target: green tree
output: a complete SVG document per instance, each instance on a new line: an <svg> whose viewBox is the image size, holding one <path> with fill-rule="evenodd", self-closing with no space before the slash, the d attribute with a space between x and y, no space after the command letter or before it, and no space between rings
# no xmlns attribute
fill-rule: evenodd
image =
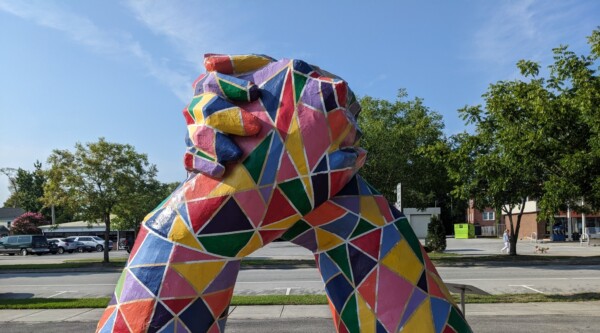
<svg viewBox="0 0 600 333"><path fill-rule="evenodd" d="M436 252L443 252L446 248L446 234L442 220L436 215L432 215L430 222L428 225L428 230L425 242L425 246L431 251Z"/></svg>
<svg viewBox="0 0 600 333"><path fill-rule="evenodd" d="M81 219L91 222L101 220L105 225L104 263L109 261L108 242L111 226L111 215L116 211L126 212L128 207L132 207L132 201L135 197L146 184L153 182L157 171L155 166L149 163L145 154L137 153L131 145L106 142L105 138L100 138L98 142L85 144L77 143L74 152L66 150L54 150L48 160L50 167L46 184L44 200L47 205L55 204L64 205L73 209Z"/></svg>
<svg viewBox="0 0 600 333"><path fill-rule="evenodd" d="M510 235L510 255L516 255L516 247L521 221L527 198L538 199L540 210L539 220L552 219L555 213L567 204L578 209L598 209L600 201L600 151L598 143L600 132L600 85L596 70L591 68L597 59L600 48L599 31L594 31L589 39L593 53L588 56L578 56L563 46L554 49L554 62L549 68L549 78L539 77L540 66L535 62L520 60L517 65L525 80L502 81L492 84L484 95L485 106L467 106L459 111L462 117L476 128L474 134L463 133L452 137L450 151L447 156L450 177L457 183L453 193L464 199L473 198L478 208L488 206L500 210L507 216ZM585 197L586 207L580 204Z"/></svg>
<svg viewBox="0 0 600 333"><path fill-rule="evenodd" d="M34 164L35 171L29 171L19 168L14 171L14 178L11 182L12 195L5 201L4 205L7 206L20 207L26 211L35 212L41 212L43 207L41 199L43 196L43 185L45 181L45 175L40 162L36 161Z"/></svg>
<svg viewBox="0 0 600 333"><path fill-rule="evenodd" d="M434 145L443 144L443 130L444 126L441 115L429 109L419 97L408 101L406 90L400 90L396 102L391 102L366 96L360 100L362 111L359 118L359 125L363 133L361 144L368 152L368 157L365 165L360 172L370 182L391 202L396 202L396 188L398 183L402 183L402 206L423 208L441 203L451 203L447 198L447 194L450 189L443 164L436 162L427 154L427 150Z"/></svg>

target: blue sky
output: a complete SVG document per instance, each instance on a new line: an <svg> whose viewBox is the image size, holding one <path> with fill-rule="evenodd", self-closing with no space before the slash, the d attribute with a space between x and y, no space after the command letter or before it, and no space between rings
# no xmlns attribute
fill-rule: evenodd
<svg viewBox="0 0 600 333"><path fill-rule="evenodd" d="M490 83L519 77L514 65L520 59L537 60L545 66L551 62L551 48L566 43L577 53L588 53L585 37L600 23L600 1L409 1L139 1L0 1L0 163L0 167L20 167L31 170L36 159L44 162L53 149L73 149L75 142L92 142L103 136L109 141L132 144L159 168L159 178L163 181L181 181L185 175L182 165L185 127L181 112L191 96L191 83L201 73L203 53L263 53L274 57L300 58L344 77L357 94L393 100L399 88L406 88L411 97L420 96L430 108L443 115L448 136L465 129L455 110L465 105L481 103L481 95ZM7 177L0 175L0 205L9 196Z"/></svg>

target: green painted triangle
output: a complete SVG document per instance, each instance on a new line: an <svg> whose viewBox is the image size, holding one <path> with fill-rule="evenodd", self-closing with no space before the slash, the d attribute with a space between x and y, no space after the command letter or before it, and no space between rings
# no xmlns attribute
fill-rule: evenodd
<svg viewBox="0 0 600 333"><path fill-rule="evenodd" d="M329 256L337 265L341 269L348 279L348 280L353 281L352 277L351 270L349 262L346 244L343 244L331 250L326 252Z"/></svg>
<svg viewBox="0 0 600 333"><path fill-rule="evenodd" d="M450 315L448 320L448 324L457 332L463 333L467 333L472 332L472 331L466 322L464 318L458 311L455 307L452 307Z"/></svg>
<svg viewBox="0 0 600 333"><path fill-rule="evenodd" d="M406 218L401 218L394 223L402 235L402 236L408 243L415 254L419 259L422 264L424 264L424 261L421 250L420 243L408 221Z"/></svg>
<svg viewBox="0 0 600 333"><path fill-rule="evenodd" d="M295 179L278 185L279 187L291 202L302 215L305 215L311 211L312 211L312 206L308 197L301 179Z"/></svg>
<svg viewBox="0 0 600 333"><path fill-rule="evenodd" d="M246 231L248 232L230 233L219 235L207 235L199 236L198 239L208 253L210 253L230 257L235 257L238 253L248 242L255 231Z"/></svg>
<svg viewBox="0 0 600 333"><path fill-rule="evenodd" d="M206 154L199 150L198 149L195 153L195 155L196 155L203 158L213 162L216 160L214 158Z"/></svg>
<svg viewBox="0 0 600 333"><path fill-rule="evenodd" d="M297 103L300 97L302 91L306 83L307 79L307 77L301 74L296 73L294 72L293 76L294 80L295 98L295 102Z"/></svg>
<svg viewBox="0 0 600 333"><path fill-rule="evenodd" d="M358 224L354 230L350 238L353 238L362 234L363 234L368 231L375 229L376 227L372 225L372 224L361 218Z"/></svg>
<svg viewBox="0 0 600 333"><path fill-rule="evenodd" d="M348 300L342 312L341 317L346 327L350 333L360 333L360 328L358 318L359 318L357 306L356 296L354 292Z"/></svg>
<svg viewBox="0 0 600 333"><path fill-rule="evenodd" d="M290 241L306 231L307 230L311 229L311 227L308 223L303 220L300 220L294 224L289 230L280 237L284 239Z"/></svg>
<svg viewBox="0 0 600 333"><path fill-rule="evenodd" d="M124 269L122 272L116 285L115 292L117 300L118 299L120 299L126 275L128 271L128 269Z"/></svg>
<svg viewBox="0 0 600 333"><path fill-rule="evenodd" d="M243 162L243 164L249 172L254 181L254 182L258 184L261 173L263 169L273 133L271 132L253 151Z"/></svg>
<svg viewBox="0 0 600 333"><path fill-rule="evenodd" d="M196 120L193 110L196 105L203 99L203 96L201 95L197 96L195 96L190 103L187 109L188 111L188 112L193 119Z"/></svg>
<svg viewBox="0 0 600 333"><path fill-rule="evenodd" d="M226 80L218 79L219 84L224 93L229 99L239 101L246 101L250 98L248 98L248 94L246 90L238 86L234 85L227 81Z"/></svg>

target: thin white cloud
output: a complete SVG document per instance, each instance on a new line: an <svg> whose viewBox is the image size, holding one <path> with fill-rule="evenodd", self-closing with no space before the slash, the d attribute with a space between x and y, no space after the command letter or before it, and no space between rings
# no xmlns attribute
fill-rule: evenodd
<svg viewBox="0 0 600 333"><path fill-rule="evenodd" d="M551 49L571 41L571 46L580 47L586 42L584 36L590 33L597 23L589 19L590 7L598 6L594 3L587 1L551 1L523 0L517 1L495 2L486 6L485 21L482 27L475 32L471 47L471 59L479 62L491 72L503 72L502 76L515 77L519 74L515 68L516 62L521 59L540 61L546 66L551 59Z"/></svg>
<svg viewBox="0 0 600 333"><path fill-rule="evenodd" d="M126 34L120 35L110 34L86 17L74 13L60 4L50 1L18 1L0 0L0 10L42 26L62 32L72 40L98 53L114 56L126 55L132 57L143 65L149 74L170 88L173 93L184 102L188 101L191 95L190 83L192 78L181 74L162 63L158 62L137 42L126 36Z"/></svg>

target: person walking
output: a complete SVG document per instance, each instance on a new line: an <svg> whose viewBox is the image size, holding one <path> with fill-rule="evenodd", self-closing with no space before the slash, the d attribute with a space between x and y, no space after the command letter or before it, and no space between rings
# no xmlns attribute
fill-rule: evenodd
<svg viewBox="0 0 600 333"><path fill-rule="evenodd" d="M507 254L508 254L510 250L509 235L508 230L505 230L503 236L504 247L501 249L501 253L503 253L505 249Z"/></svg>

